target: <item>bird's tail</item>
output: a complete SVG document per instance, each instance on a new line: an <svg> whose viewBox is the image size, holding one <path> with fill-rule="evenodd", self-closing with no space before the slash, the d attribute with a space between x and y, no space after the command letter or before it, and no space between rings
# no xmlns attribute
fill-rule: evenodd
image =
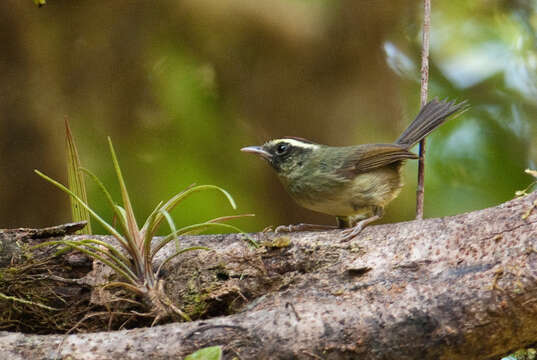
<svg viewBox="0 0 537 360"><path fill-rule="evenodd" d="M449 102L444 100L433 99L424 106L414 120L400 136L395 143L403 146L408 149L420 141L445 121L446 121L449 116L456 113L460 114L469 108L467 101L463 101L457 104L453 101Z"/></svg>

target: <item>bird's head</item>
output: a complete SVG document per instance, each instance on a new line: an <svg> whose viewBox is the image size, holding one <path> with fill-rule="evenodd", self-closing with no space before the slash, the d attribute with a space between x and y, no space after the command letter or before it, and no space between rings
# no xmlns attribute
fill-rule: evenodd
<svg viewBox="0 0 537 360"><path fill-rule="evenodd" d="M250 146L242 148L241 151L246 152L253 153L268 161L271 166L277 171L279 175L284 176L290 172L295 171L303 167L307 163L320 147L320 145L305 139L293 137L284 138L271 140L260 146Z"/></svg>

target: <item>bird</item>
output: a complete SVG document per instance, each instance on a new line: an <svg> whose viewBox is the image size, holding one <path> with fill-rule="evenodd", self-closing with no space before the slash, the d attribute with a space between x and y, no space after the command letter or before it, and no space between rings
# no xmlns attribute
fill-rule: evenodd
<svg viewBox="0 0 537 360"><path fill-rule="evenodd" d="M275 232L286 232L340 228L344 229L342 240L347 241L355 237L369 224L383 217L385 206L398 196L403 186L401 169L405 161L419 158L410 149L443 123L452 115L459 115L468 109L467 101L460 102L435 99L423 106L413 121L393 143L366 144L350 146L327 146L303 138L290 136L268 141L260 146L246 146L241 151L255 154L268 162L275 171L283 186L295 202L304 208L336 217L337 226L310 224L283 225L276 228Z"/></svg>

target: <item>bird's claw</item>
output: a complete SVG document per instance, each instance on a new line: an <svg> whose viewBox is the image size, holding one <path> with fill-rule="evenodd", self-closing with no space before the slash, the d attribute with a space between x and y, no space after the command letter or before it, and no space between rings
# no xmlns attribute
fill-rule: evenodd
<svg viewBox="0 0 537 360"><path fill-rule="evenodd" d="M357 236L367 225L381 218L381 216L379 215L374 215L370 217L362 220L358 222L355 226L342 231L343 238L342 236L341 240L343 243L350 240Z"/></svg>
<svg viewBox="0 0 537 360"><path fill-rule="evenodd" d="M356 226L347 229L342 231L342 235L343 235L341 239L342 242L346 242L351 240L355 237L362 231L364 227L360 221Z"/></svg>
<svg viewBox="0 0 537 360"><path fill-rule="evenodd" d="M293 227L293 225L283 225L277 226L274 230L272 224L271 226L268 226L262 230L262 233L268 233L272 232L277 233L286 233L296 231Z"/></svg>
<svg viewBox="0 0 537 360"><path fill-rule="evenodd" d="M271 225L266 227L262 230L262 233L269 233L274 231L273 228L273 226Z"/></svg>

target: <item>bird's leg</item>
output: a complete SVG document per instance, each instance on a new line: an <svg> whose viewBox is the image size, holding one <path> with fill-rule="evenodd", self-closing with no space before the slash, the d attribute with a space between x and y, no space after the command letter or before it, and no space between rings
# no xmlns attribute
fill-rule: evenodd
<svg viewBox="0 0 537 360"><path fill-rule="evenodd" d="M357 222L354 226L343 231L342 232L343 237L340 240L344 242L352 239L356 236L369 224L383 217L384 209L381 207L375 206L373 209L373 215Z"/></svg>
<svg viewBox="0 0 537 360"><path fill-rule="evenodd" d="M315 231L328 230L332 230L337 228L336 226L328 225L315 224L311 224L299 223L301 224L285 225L280 225L273 231L277 233L282 232L287 232L308 231Z"/></svg>

